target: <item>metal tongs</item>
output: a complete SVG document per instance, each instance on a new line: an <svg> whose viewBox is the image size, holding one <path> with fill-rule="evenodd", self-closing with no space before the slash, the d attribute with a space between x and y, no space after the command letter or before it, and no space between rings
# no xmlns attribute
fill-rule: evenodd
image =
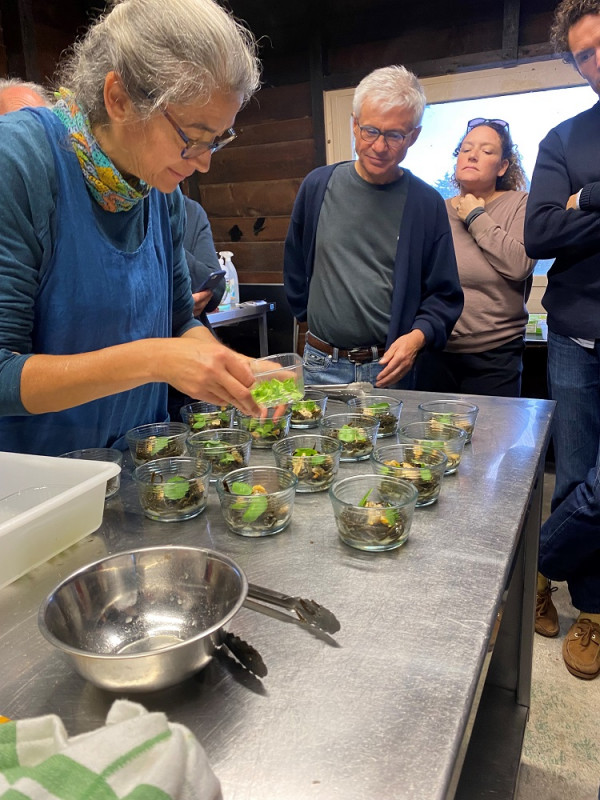
<svg viewBox="0 0 600 800"><path fill-rule="evenodd" d="M305 389L321 391L325 392L327 395L333 399L345 400L351 397L361 397L366 395L372 393L374 387L370 382L362 381L358 381L345 384L317 385L305 385Z"/></svg>
<svg viewBox="0 0 600 800"><path fill-rule="evenodd" d="M292 612L296 615L297 620L303 624L317 628L326 633L332 634L340 630L340 623L332 612L323 606L312 600L291 596L253 584L249 584L247 596L244 605L253 610L265 612L265 605L274 605Z"/></svg>

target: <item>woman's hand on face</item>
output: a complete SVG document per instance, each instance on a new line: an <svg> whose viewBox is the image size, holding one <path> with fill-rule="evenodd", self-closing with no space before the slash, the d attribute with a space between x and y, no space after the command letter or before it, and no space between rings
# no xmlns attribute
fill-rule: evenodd
<svg viewBox="0 0 600 800"><path fill-rule="evenodd" d="M460 219L464 222L470 212L479 207L485 207L485 200L480 197L476 197L472 194L467 194L454 199L458 200L455 205L453 202L454 206Z"/></svg>
<svg viewBox="0 0 600 800"><path fill-rule="evenodd" d="M161 378L183 393L195 398L219 405L232 404L248 415L255 416L260 415L260 409L251 396L250 389L254 382L254 377L250 364L250 359L222 345L205 329L193 328L181 337L169 340L169 350L163 362L165 375ZM202 329L203 335L189 335Z"/></svg>

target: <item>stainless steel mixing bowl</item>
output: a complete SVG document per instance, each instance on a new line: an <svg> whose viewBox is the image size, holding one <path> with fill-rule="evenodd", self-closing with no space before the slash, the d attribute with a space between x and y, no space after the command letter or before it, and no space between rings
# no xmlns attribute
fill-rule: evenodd
<svg viewBox="0 0 600 800"><path fill-rule="evenodd" d="M50 593L40 607L38 621L41 632L52 644L70 656L77 671L97 687L113 691L148 692L176 684L202 669L210 660L221 639L221 630L242 606L248 590L247 578L234 561L217 552L201 548L178 546L162 546L132 550L109 556L84 567L65 579Z"/></svg>

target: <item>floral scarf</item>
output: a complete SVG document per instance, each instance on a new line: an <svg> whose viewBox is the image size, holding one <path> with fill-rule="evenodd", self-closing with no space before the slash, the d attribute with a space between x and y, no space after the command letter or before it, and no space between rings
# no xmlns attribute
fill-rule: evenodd
<svg viewBox="0 0 600 800"><path fill-rule="evenodd" d="M52 110L68 130L71 142L78 159L88 190L103 209L113 213L130 210L134 205L148 195L151 187L140 179L137 189L129 184L101 148L93 134L88 117L77 104L73 92L65 88L60 88L56 94L58 99Z"/></svg>

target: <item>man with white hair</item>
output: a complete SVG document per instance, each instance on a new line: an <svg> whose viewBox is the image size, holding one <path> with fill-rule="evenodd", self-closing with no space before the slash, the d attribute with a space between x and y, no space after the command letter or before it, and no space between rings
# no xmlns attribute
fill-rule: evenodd
<svg viewBox="0 0 600 800"><path fill-rule="evenodd" d="M51 102L50 95L44 87L35 83L13 78L7 79L0 79L0 114L4 114L12 111L16 111L26 107L33 107L50 106Z"/></svg>
<svg viewBox="0 0 600 800"><path fill-rule="evenodd" d="M463 308L463 296L459 281L451 233L444 202L439 193L399 165L419 136L426 100L418 79L402 66L389 66L370 73L358 85L353 100L353 128L357 160L317 168L306 177L296 198L285 246L284 281L289 304L297 320L309 320L304 356L305 381L311 385L368 381L380 388L413 388L415 357L425 347L442 349Z"/></svg>

